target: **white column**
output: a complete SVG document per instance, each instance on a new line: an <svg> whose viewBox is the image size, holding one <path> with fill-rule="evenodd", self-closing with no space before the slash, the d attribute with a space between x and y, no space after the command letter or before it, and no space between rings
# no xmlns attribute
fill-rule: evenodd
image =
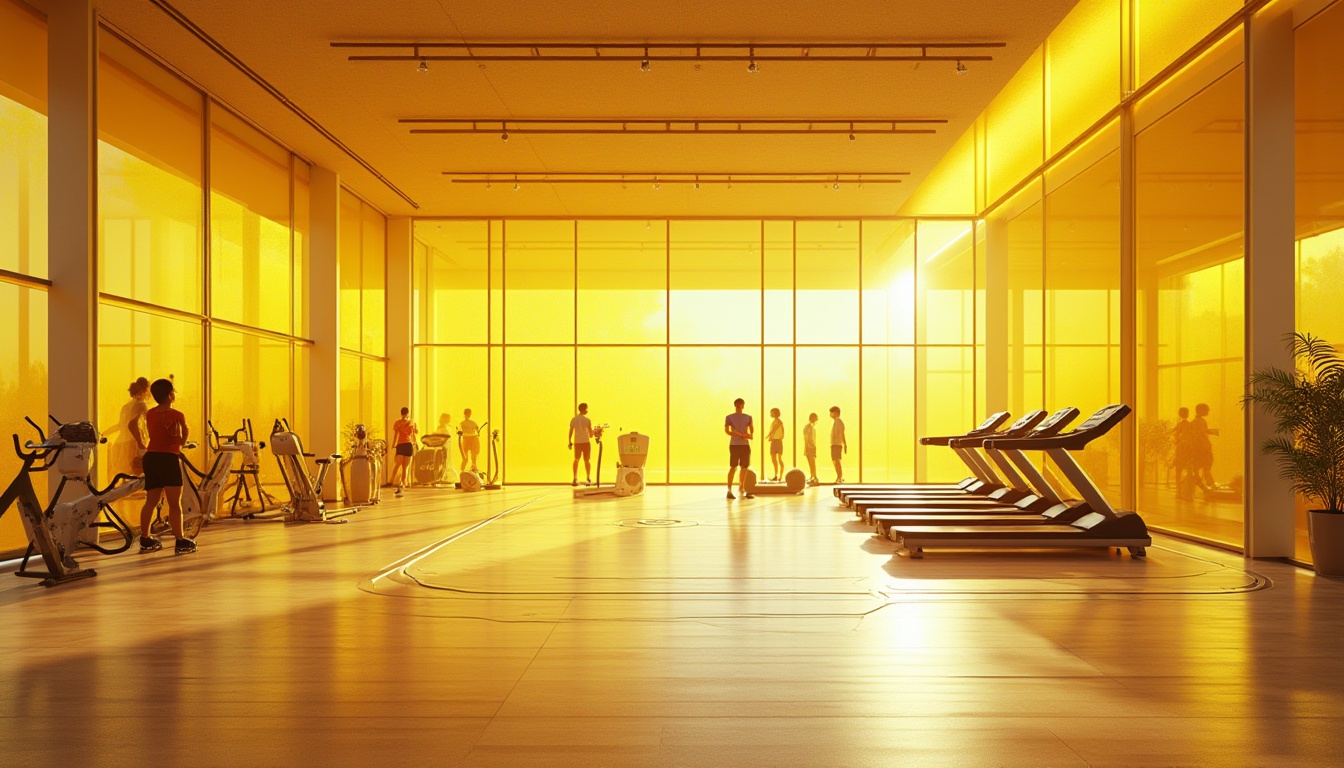
<svg viewBox="0 0 1344 768"><path fill-rule="evenodd" d="M96 158L96 115L97 21L95 0L65 0L48 4L48 233L50 290L48 300L48 389L49 411L65 422L96 418L97 305L96 240L97 163ZM32 414L47 429L45 414Z"/></svg>
<svg viewBox="0 0 1344 768"><path fill-rule="evenodd" d="M1247 109L1246 156L1245 362L1247 373L1270 365L1288 369L1293 363L1284 345L1284 336L1295 328L1295 274L1294 253L1295 175L1294 32L1291 13L1274 10L1250 19L1246 47L1246 93ZM1248 557L1285 557L1294 555L1295 537L1294 496L1290 486L1280 478L1276 461L1262 453L1259 446L1273 434L1273 420L1258 409L1246 410L1245 485L1246 509L1245 550Z"/></svg>
<svg viewBox="0 0 1344 768"><path fill-rule="evenodd" d="M310 258L309 285L310 335L314 343L310 358L309 401L310 418L305 437L307 450L320 456L338 452L339 434L338 416L340 387L339 366L339 302L340 185L338 175L327 169L315 165L311 172L310 193ZM338 483L328 483L323 490L330 489L329 497L334 498Z"/></svg>
<svg viewBox="0 0 1344 768"><path fill-rule="evenodd" d="M387 406L390 413L387 423L392 424L400 415L400 407L412 407L412 316L413 312L412 273L412 219L404 217L389 217L387 230L386 335L387 375ZM434 426L429 413L413 414L423 433Z"/></svg>

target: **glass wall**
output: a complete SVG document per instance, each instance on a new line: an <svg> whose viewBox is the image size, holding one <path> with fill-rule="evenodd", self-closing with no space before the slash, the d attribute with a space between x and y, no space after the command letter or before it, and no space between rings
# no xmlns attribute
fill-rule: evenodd
<svg viewBox="0 0 1344 768"><path fill-rule="evenodd" d="M387 439L388 405L386 401L386 267L387 263L386 216L343 187L340 194L339 247L339 306L340 372L339 423L343 431L350 431L355 424L365 424L373 437Z"/></svg>
<svg viewBox="0 0 1344 768"><path fill-rule="evenodd" d="M128 389L137 378L172 378L179 395L174 406L185 414L191 434L201 446L186 455L199 467L205 466L207 423L229 435L250 418L262 440L281 416L303 434L306 427L306 321L308 201L307 166L290 152L105 29L99 39L98 251L100 284L98 369L99 425L110 440L99 461L103 475L129 470L134 455L133 422L148 403L134 401ZM280 483L275 461L261 461L263 481ZM123 501L122 515L134 523L137 500ZM204 195L208 164L209 196Z"/></svg>
<svg viewBox="0 0 1344 768"><path fill-rule="evenodd" d="M12 330L0 337L0 437L25 429L24 415L40 421L47 412L47 288L39 279L47 277L47 145L46 28L44 20L26 6L7 0L0 0L0 148L0 238L0 324ZM26 547L26 538L19 515L10 513L0 518L0 552L9 552ZM0 475L9 478L21 465L11 449L0 450ZM41 473L33 477L40 496L46 493L46 477Z"/></svg>
<svg viewBox="0 0 1344 768"><path fill-rule="evenodd" d="M829 457L830 407L839 407L849 447L841 466L848 480L955 479L965 474L960 462L937 451L916 450L916 433L965 430L977 415L974 359L976 251L971 222L684 220L418 221L414 229L415 403L425 420L447 414L454 423L471 407L474 419L500 426L508 482L569 482L570 460L559 440L578 402L588 402L594 422L650 435L654 444L648 467L649 482L720 482L727 473L723 417L742 396L761 433L755 451L759 468L771 409L778 408L785 425L785 464L805 467L801 431L811 413L818 414L819 477L835 479Z"/></svg>
<svg viewBox="0 0 1344 768"><path fill-rule="evenodd" d="M1296 29L1295 99L1296 119L1296 192L1297 330L1332 341L1337 347L1344 348L1344 313L1340 312L1338 301L1340 286L1344 284L1344 62L1339 55L1339 42L1344 39L1344 4L1336 4ZM1306 511L1311 505L1307 500L1298 498L1296 556L1303 561L1311 561Z"/></svg>
<svg viewBox="0 0 1344 768"><path fill-rule="evenodd" d="M1152 525L1171 528L1240 547L1244 528L1243 487L1244 429L1240 401L1244 388L1244 299L1243 254L1244 184L1243 142L1244 88L1240 31L1138 104L1135 110L1136 203L1137 407L1140 472L1137 491L1138 509Z"/></svg>

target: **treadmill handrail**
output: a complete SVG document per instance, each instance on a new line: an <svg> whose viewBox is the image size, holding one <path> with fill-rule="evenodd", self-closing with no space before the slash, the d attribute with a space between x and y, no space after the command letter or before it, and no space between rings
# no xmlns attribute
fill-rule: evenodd
<svg viewBox="0 0 1344 768"><path fill-rule="evenodd" d="M1113 404L1100 409L1074 430L1061 435L1041 437L1033 437L986 441L984 448L1000 450L1081 450L1089 443L1107 433L1122 421L1131 411L1128 405L1120 404Z"/></svg>
<svg viewBox="0 0 1344 768"><path fill-rule="evenodd" d="M976 436L965 436L953 439L949 444L954 448L981 448L986 440L1020 437L1031 434L1041 422L1046 419L1047 411L1043 410L1038 410L1032 412L1015 422L1013 426L1006 430L988 435Z"/></svg>
<svg viewBox="0 0 1344 768"><path fill-rule="evenodd" d="M1001 411L992 414L978 426L968 432L956 435L938 436L926 436L920 438L920 445L935 445L948 446L953 439L983 435L997 434L1000 426L1011 417L1008 411Z"/></svg>

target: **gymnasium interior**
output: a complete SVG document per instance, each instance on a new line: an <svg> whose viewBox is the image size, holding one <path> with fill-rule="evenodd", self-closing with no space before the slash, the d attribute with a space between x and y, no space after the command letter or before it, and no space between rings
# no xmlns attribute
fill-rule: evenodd
<svg viewBox="0 0 1344 768"><path fill-rule="evenodd" d="M0 0L0 324L0 474L13 480L0 498L0 761L12 766L1330 766L1344 754L1344 516L1279 461L1312 423L1340 425L1339 397L1288 432L1259 394L1267 369L1312 382L1299 353L1338 360L1344 340L1344 6L1340 0L925 0L560 2L556 0Z"/></svg>

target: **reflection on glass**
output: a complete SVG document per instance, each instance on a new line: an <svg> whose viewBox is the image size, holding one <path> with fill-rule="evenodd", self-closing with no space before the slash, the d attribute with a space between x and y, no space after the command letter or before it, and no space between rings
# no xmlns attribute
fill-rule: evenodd
<svg viewBox="0 0 1344 768"><path fill-rule="evenodd" d="M0 322L8 329L0 338L0 400L0 420L10 432L17 432L26 415L40 421L47 412L47 336L47 295L43 291L0 282ZM0 518L0 551L11 551L25 547L28 540L18 514L7 514ZM13 451L0 451L0 473L10 478L21 464ZM46 473L34 473L33 480L40 498L46 498ZM122 383L121 393L125 393L127 383Z"/></svg>
<svg viewBox="0 0 1344 768"><path fill-rule="evenodd" d="M578 343L664 344L667 336L667 273L666 222L658 222L656 227L645 221L582 221L578 224L577 295Z"/></svg>
<svg viewBox="0 0 1344 768"><path fill-rule="evenodd" d="M1236 45L1227 46L1227 56L1207 58L1201 68L1177 78L1173 90L1194 94L1181 102L1160 91L1136 108L1136 122L1145 128L1136 136L1138 408L1138 507L1149 523L1240 547L1243 536L1242 464L1244 435L1239 401L1244 384L1243 191L1243 79ZM1189 408L1190 421L1176 432L1181 408ZM1198 91L1188 78L1201 78L1206 87ZM1211 65L1220 62L1229 64L1221 73Z"/></svg>

